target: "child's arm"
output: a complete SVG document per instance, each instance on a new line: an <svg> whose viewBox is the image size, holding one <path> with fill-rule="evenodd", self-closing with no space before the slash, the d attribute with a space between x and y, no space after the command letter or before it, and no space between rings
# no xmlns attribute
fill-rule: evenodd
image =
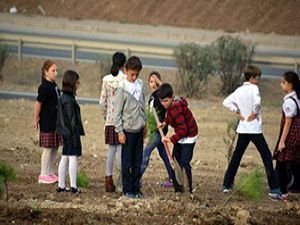
<svg viewBox="0 0 300 225"><path fill-rule="evenodd" d="M280 140L278 147L279 152L280 151L284 149L285 147L285 141L290 130L290 129L292 122L292 117L286 117L285 119L285 123L282 134Z"/></svg>
<svg viewBox="0 0 300 225"><path fill-rule="evenodd" d="M104 120L106 120L107 106L107 93L105 81L103 79L102 84L101 94L100 96L99 103L102 109L102 113Z"/></svg>
<svg viewBox="0 0 300 225"><path fill-rule="evenodd" d="M115 100L116 100L114 116L114 124L116 133L118 133L118 139L120 143L121 144L125 144L126 140L126 137L123 131L122 115L123 113L124 98L123 89L119 87L116 91L116 96Z"/></svg>
<svg viewBox="0 0 300 225"><path fill-rule="evenodd" d="M256 86L253 92L253 102L252 111L250 115L248 116L247 121L250 122L256 119L259 112L261 108L261 99L259 90L257 86Z"/></svg>
<svg viewBox="0 0 300 225"><path fill-rule="evenodd" d="M34 129L37 130L38 130L39 123L40 117L40 113L42 105L42 102L37 101L35 102L34 113Z"/></svg>
<svg viewBox="0 0 300 225"><path fill-rule="evenodd" d="M245 119L241 113L235 100L235 93L233 93L235 92L231 93L228 97L224 99L223 104L223 106L227 108L231 111L235 112L238 117L239 117L239 119L243 121Z"/></svg>

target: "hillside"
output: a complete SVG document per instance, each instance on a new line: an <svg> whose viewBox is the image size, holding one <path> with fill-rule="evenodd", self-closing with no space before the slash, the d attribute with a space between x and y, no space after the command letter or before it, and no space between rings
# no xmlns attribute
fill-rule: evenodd
<svg viewBox="0 0 300 225"><path fill-rule="evenodd" d="M47 16L60 17L65 17L70 19L79 20L93 19L94 20L117 21L124 23L128 23L177 26L201 28L213 30L220 30L228 32L251 32L272 33L292 35L300 35L300 0L264 0L222 0L224 1L214 0L209 1L201 0L167 0L163 1L149 0L145 1L139 0L104 0L100 1L94 0L85 1L77 0L55 0L51 1L45 0L22 0L24 1L13 0L0 2L0 11L4 12L8 12L10 7L14 6L18 9L18 13L29 15L41 15L43 10L45 11Z"/></svg>

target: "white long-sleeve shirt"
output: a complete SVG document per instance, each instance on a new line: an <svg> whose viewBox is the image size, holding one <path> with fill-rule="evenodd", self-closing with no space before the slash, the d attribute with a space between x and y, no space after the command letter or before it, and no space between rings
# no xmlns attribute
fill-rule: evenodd
<svg viewBox="0 0 300 225"><path fill-rule="evenodd" d="M258 86L249 82L244 82L243 85L238 88L223 101L223 105L230 110L234 112L240 112L245 119L246 120L240 121L236 131L237 133L254 134L258 134L262 133L262 124L261 103L261 99L259 90ZM257 115L255 120L247 123L247 119L252 112L253 112Z"/></svg>

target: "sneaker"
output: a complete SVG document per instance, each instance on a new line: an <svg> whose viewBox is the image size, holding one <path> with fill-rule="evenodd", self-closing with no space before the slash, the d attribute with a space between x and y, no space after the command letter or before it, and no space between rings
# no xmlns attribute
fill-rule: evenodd
<svg viewBox="0 0 300 225"><path fill-rule="evenodd" d="M38 183L46 184L50 184L58 182L57 181L51 177L46 175L40 175L38 178Z"/></svg>
<svg viewBox="0 0 300 225"><path fill-rule="evenodd" d="M161 183L160 186L165 188L169 188L173 187L173 181L170 179L169 179L166 181Z"/></svg>
<svg viewBox="0 0 300 225"><path fill-rule="evenodd" d="M145 198L144 197L143 193L139 192L135 195L135 198L141 199Z"/></svg>
<svg viewBox="0 0 300 225"><path fill-rule="evenodd" d="M123 194L124 197L133 199L136 198L136 195L133 194L128 192L128 193Z"/></svg>
<svg viewBox="0 0 300 225"><path fill-rule="evenodd" d="M228 193L232 191L234 189L231 187L223 186L222 191L224 193Z"/></svg>
<svg viewBox="0 0 300 225"><path fill-rule="evenodd" d="M75 194L76 193L81 193L81 190L77 187L78 188L71 187L70 190L70 192Z"/></svg>
<svg viewBox="0 0 300 225"><path fill-rule="evenodd" d="M287 202L288 200L289 202L288 194L282 194L281 196L283 201Z"/></svg>
<svg viewBox="0 0 300 225"><path fill-rule="evenodd" d="M53 174L48 175L52 178L54 179L52 180L56 180L54 181L58 182L58 176L54 174Z"/></svg>
<svg viewBox="0 0 300 225"><path fill-rule="evenodd" d="M283 200L280 189L278 188L276 189L271 189L269 193L269 196L271 200Z"/></svg>

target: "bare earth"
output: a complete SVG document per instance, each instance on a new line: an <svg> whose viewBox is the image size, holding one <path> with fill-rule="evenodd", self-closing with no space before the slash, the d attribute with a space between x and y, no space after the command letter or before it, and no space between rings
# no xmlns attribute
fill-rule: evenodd
<svg viewBox="0 0 300 225"><path fill-rule="evenodd" d="M145 224L201 224L208 225L247 224L243 220L251 224L293 224L300 224L300 195L291 195L289 203L273 202L267 198L268 188L265 182L264 197L260 202L249 200L237 193L230 198L220 191L224 172L227 164L226 155L226 147L223 141L226 132L227 122L234 116L221 106L221 97L217 96L219 83L218 79L211 79L208 89L202 100L188 100L197 121L200 131L192 162L195 196L193 200L187 195L175 195L171 189L164 189L158 185L167 175L156 150L152 153L150 165L143 178L142 192L146 195L144 200L126 200L116 193L104 193L104 176L107 147L104 143L103 130L104 123L98 105L81 105L82 115L87 136L82 138L83 146L83 154L79 163L79 171L85 171L90 180L89 187L77 196L66 193L57 194L55 185L38 185L37 180L40 169L40 158L41 150L38 145L38 133L33 130L33 102L25 100L0 100L0 161L7 161L16 167L17 180L9 184L10 196L8 213L5 212L5 200L0 198L0 224ZM158 24L219 30L230 32L255 32L299 35L300 27L300 13L294 13L300 10L300 0L266 0L240 1L236 0L212 1L195 0L181 1L145 1L131 0L92 1L66 0L42 1L22 0L0 1L0 11L7 12L14 4L22 15L41 15L40 4L48 16L69 18L75 20L90 19L154 25ZM40 79L40 68L44 59L25 59L19 62L13 56L7 60L0 77L0 90L11 90L36 92ZM262 80L264 133L271 150L274 146L279 130L281 94L278 80ZM75 69L81 76L81 83L78 95L86 97L99 97L101 75L97 64L73 64L63 61L57 61L59 72L58 85L64 69ZM248 172L262 166L261 160L253 145L250 145L242 161L238 175L242 172ZM176 93L181 93L176 72L161 70L163 78L175 86ZM141 77L145 82L150 69L142 69ZM250 216L247 220L247 211Z"/></svg>
<svg viewBox="0 0 300 225"><path fill-rule="evenodd" d="M200 28L212 30L221 30L227 32L249 32L272 33L292 35L300 35L300 1L298 0L267 0L263 1L259 0L222 0L224 1L214 0L209 1L201 0L167 0L163 1L149 0L145 1L139 0L105 0L101 1L91 0L87 1L75 0L52 0L54 1L42 0L38 1L32 0L26 0L22 1L16 0L0 1L0 11L8 12L11 6L16 6L19 13L27 15L42 15L42 11L45 11L47 16L68 18L78 20L94 20L115 21L123 23L165 25Z"/></svg>

